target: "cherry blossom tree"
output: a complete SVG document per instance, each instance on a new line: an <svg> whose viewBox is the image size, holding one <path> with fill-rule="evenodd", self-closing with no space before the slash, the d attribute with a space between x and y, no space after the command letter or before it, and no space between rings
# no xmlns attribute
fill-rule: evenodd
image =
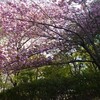
<svg viewBox="0 0 100 100"><path fill-rule="evenodd" d="M6 40L1 43L3 45L4 55L6 59L5 60L4 59L2 64L1 64L3 69L7 71L12 70L17 71L15 70L20 70L26 68L32 67L32 68L50 64L56 64L54 59L50 57L47 58L43 56L40 56L45 52L47 53L51 51L51 56L54 49L57 52L65 52L69 55L72 55L72 58L65 62L57 63L60 64L66 64L80 62L89 62L93 63L98 67L96 68L100 69L100 37L99 33L100 29L99 27L100 23L100 9L99 5L100 3L98 0L95 2L93 1L89 2L89 0L52 0L47 2L43 1L37 3L33 0L30 0L30 2L26 0L21 0L17 1L15 0L13 1L8 1L4 3L0 3L0 38L1 36L3 40ZM88 54L89 58L85 57L79 59L78 55L75 59L73 56L74 53L80 51L84 51ZM39 59L33 59L33 56L38 54L40 55Z"/></svg>

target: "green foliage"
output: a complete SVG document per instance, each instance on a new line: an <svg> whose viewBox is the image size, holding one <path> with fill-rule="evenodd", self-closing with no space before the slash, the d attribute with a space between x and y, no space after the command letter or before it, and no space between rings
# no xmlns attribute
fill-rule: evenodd
<svg viewBox="0 0 100 100"><path fill-rule="evenodd" d="M75 76L64 77L48 79L42 79L34 80L33 82L29 83L25 83L19 84L19 85L15 87L5 91L0 94L0 100L65 100L91 100L95 98L100 98L100 74L99 72L97 73L88 73L78 74Z"/></svg>
<svg viewBox="0 0 100 100"><path fill-rule="evenodd" d="M62 67L58 66L48 66L50 67L46 67L42 69L42 73L43 77L47 79L55 78L68 77L66 76L70 75L70 67L68 65L67 67L65 66Z"/></svg>
<svg viewBox="0 0 100 100"><path fill-rule="evenodd" d="M23 70L19 72L18 75L17 75L14 77L16 81L17 80L18 85L19 84L21 83L25 83L32 82L35 78L35 70Z"/></svg>

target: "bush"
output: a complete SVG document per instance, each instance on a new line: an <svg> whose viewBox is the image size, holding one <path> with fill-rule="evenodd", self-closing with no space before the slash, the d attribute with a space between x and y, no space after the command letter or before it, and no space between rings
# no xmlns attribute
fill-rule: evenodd
<svg viewBox="0 0 100 100"><path fill-rule="evenodd" d="M100 96L100 74L98 73L86 74L86 73L82 75L71 76L66 78L65 77L53 79L42 79L36 80L30 83L24 83L17 86L13 88L9 89L5 91L0 94L0 100L65 100L93 100L93 98L99 98Z"/></svg>

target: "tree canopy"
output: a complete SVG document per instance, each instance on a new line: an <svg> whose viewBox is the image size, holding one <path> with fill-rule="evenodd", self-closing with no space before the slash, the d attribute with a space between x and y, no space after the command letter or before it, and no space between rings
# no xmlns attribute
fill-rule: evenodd
<svg viewBox="0 0 100 100"><path fill-rule="evenodd" d="M87 62L93 64L96 68L100 70L100 16L100 6L99 8L100 3L99 0L95 1L96 0L89 1L91 0L52 0L45 2L46 1L37 2L34 0L22 0L16 1L18 0L11 0L13 1L0 2L0 56L0 67L4 72L8 72L11 71L15 72L22 69L40 67L44 65L65 64L72 64L75 66L77 63L80 67L80 63ZM55 56L63 53L66 55L65 59L67 60L63 61L61 56L59 59ZM50 55L47 57L45 56Z"/></svg>

